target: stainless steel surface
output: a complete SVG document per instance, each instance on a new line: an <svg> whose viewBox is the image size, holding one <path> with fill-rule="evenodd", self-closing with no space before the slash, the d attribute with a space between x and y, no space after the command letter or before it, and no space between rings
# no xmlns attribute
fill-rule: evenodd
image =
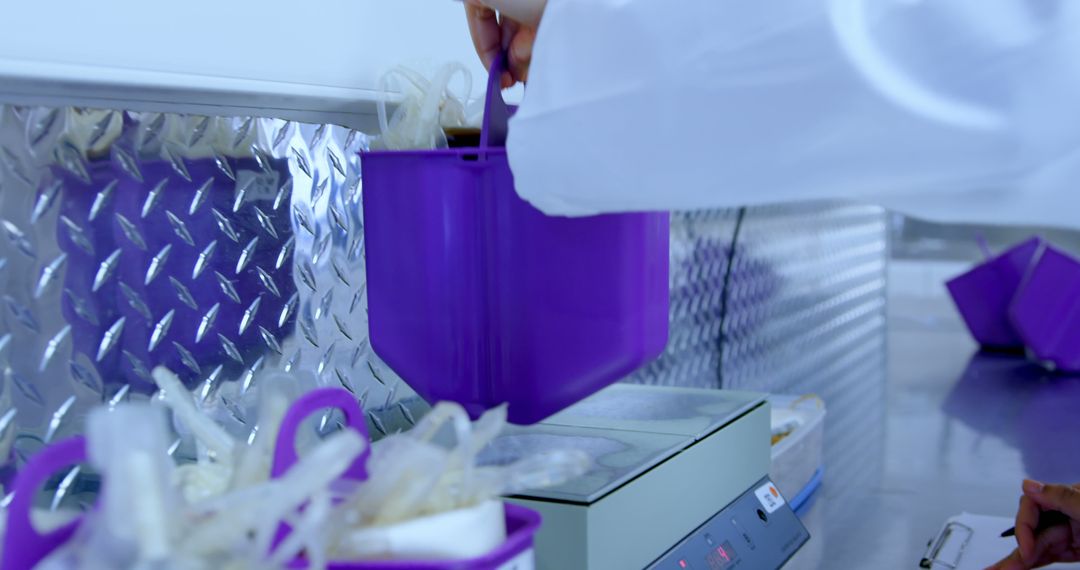
<svg viewBox="0 0 1080 570"><path fill-rule="evenodd" d="M674 214L672 224L671 338L663 357L634 374L628 381L643 384L694 386L793 394L816 393L826 401L831 413L824 429L829 443L825 451L827 465L858 465L858 469L830 469L826 479L839 486L866 486L879 479L884 462L878 451L884 440L886 349L886 271L888 266L887 217L881 208L841 203L812 203L746 209L740 224L738 210Z"/></svg>
<svg viewBox="0 0 1080 570"><path fill-rule="evenodd" d="M885 268L888 253L886 215L880 208L831 202L747 208L742 216L736 209L673 214L671 261L671 334L665 354L627 379L632 383L735 389L772 392L817 391L856 381L861 375L882 373L884 365Z"/></svg>
<svg viewBox="0 0 1080 570"><path fill-rule="evenodd" d="M592 469L583 476L557 486L525 493L528 497L590 504L700 440L736 421L745 414L763 404L765 398L759 394L727 391L649 386L614 385L537 425L509 428L480 455L480 462L487 464L506 464L533 454L564 449L585 451L595 461Z"/></svg>
<svg viewBox="0 0 1080 570"><path fill-rule="evenodd" d="M507 464L534 454L562 450L576 450L586 452L594 462L591 469L584 475L560 485L528 492L526 496L584 504L592 503L620 485L647 471L692 444L694 440L685 436L657 433L649 433L539 424L533 426L521 427L511 426L482 453L478 461L482 464Z"/></svg>
<svg viewBox="0 0 1080 570"><path fill-rule="evenodd" d="M237 434L245 435L253 429L253 385L271 371L290 371L300 384L346 386L371 410L388 410L395 419L374 412L370 417L376 435L395 420L406 426L413 412L401 401L412 393L368 350L359 161L356 152L366 144L366 135L338 127L245 117L230 118L0 105L0 306L0 364L4 378L0 409L4 429L15 433L13 462L17 465L42 445L81 430L82 417L91 405L145 397L153 389L147 373L159 364L168 364L199 392L202 405Z"/></svg>
<svg viewBox="0 0 1080 570"><path fill-rule="evenodd" d="M645 568L761 480L769 465L769 413L767 405L759 404L723 427L696 441L691 436L681 436L689 445L671 457L588 503L534 499L527 492L510 500L537 509L546 520L536 540L538 570L593 569L597 570ZM642 432L613 429L575 428L576 431L588 430L606 434L648 435Z"/></svg>
<svg viewBox="0 0 1080 570"><path fill-rule="evenodd" d="M829 399L825 482L805 520L813 538L786 569L915 569L929 541L947 518L963 511L992 515L1014 516L1023 476L1063 482L1080 482L1080 416L1074 412L1080 399L1080 379L1053 377L1019 359L980 355L943 293L938 277L959 268L921 262L893 263L890 269L889 360L887 381L870 377L867 384L881 384L883 401ZM854 454L842 449L853 438L835 427L880 424L883 437Z"/></svg>
<svg viewBox="0 0 1080 570"><path fill-rule="evenodd" d="M764 395L743 392L616 384L582 401L543 422L549 425L561 425L679 435L699 439L764 401Z"/></svg>

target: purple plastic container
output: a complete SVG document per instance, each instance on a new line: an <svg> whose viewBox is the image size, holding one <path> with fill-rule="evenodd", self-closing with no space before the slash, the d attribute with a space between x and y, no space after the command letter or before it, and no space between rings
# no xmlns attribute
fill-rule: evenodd
<svg viewBox="0 0 1080 570"><path fill-rule="evenodd" d="M1047 245L1040 250L1017 291L1009 311L1011 322L1030 354L1043 363L1052 364L1056 369L1069 372L1080 372L1080 261L1052 246Z"/></svg>
<svg viewBox="0 0 1080 570"><path fill-rule="evenodd" d="M0 558L0 570L30 570L43 559L70 539L82 521L81 517L60 528L42 535L33 527L30 517L35 495L44 483L54 474L65 468L86 461L86 443L84 437L78 436L49 446L32 457L16 477L13 489L13 498L8 510L3 552Z"/></svg>
<svg viewBox="0 0 1080 570"><path fill-rule="evenodd" d="M0 570L31 570L43 559L70 539L82 521L82 517L46 534L38 533L31 524L30 513L36 493L51 476L66 467L86 461L87 454L85 437L78 436L47 447L31 458L15 479L13 498L7 514L7 522L0 559ZM533 510L514 505L504 505L508 537L499 548L483 556L467 560L381 561L333 561L328 564L329 570L511 570L528 557L541 522L541 516ZM275 478L280 477L298 461L295 446L296 433L303 421L314 413L327 408L335 408L344 412L347 425L369 440L362 410L353 396L343 389L326 388L311 392L296 402L286 414L277 438L271 474ZM367 478L366 463L370 455L369 446L344 474L344 479L361 482ZM274 542L275 548L291 530L282 523ZM301 569L309 567L305 560L298 559L289 564L290 568Z"/></svg>
<svg viewBox="0 0 1080 570"><path fill-rule="evenodd" d="M376 561L330 561L327 565L328 570L510 570L517 567L508 564L521 561L533 547L534 536L541 524L541 516L530 509L514 505L504 505L508 537L500 547L481 557L463 560L428 560L418 561L398 560ZM353 396L347 391L337 388L323 388L309 393L294 404L285 417L277 438L271 476L276 478L281 476L298 461L295 449L296 433L304 419L326 408L335 408L345 413L347 425L369 440L362 409ZM367 478L366 465L370 452L369 447L345 473L343 478L354 481L362 481ZM275 540L275 547L287 536L289 529L284 524ZM309 567L305 560L298 559L289 564L289 568L302 569Z"/></svg>
<svg viewBox="0 0 1080 570"><path fill-rule="evenodd" d="M1023 277L1043 243L1040 238L1033 237L988 260L965 273L947 282L947 287L953 300L973 337L984 347L999 349L1021 349L1024 342L1014 329L1008 315L1009 307Z"/></svg>
<svg viewBox="0 0 1080 570"><path fill-rule="evenodd" d="M640 213L571 218L546 216L516 195L504 145L509 112L498 88L502 60L495 62L489 83L480 147L425 151L383 151L362 153L369 324L373 349L418 393L430 402L445 400L459 402L473 415L506 402L511 423L526 424L538 422L616 381L659 355L666 345L668 329L669 214Z"/></svg>

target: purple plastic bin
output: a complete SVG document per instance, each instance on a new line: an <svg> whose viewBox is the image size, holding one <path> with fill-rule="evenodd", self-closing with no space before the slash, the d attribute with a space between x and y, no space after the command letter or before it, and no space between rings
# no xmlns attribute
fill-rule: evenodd
<svg viewBox="0 0 1080 570"><path fill-rule="evenodd" d="M35 530L30 517L35 495L44 483L54 474L64 468L86 461L86 443L84 437L78 436L49 446L33 456L16 477L13 489L13 497L9 508L2 556L0 560L0 570L30 570L43 559L70 539L81 522L80 518L46 534L42 534Z"/></svg>
<svg viewBox="0 0 1080 570"><path fill-rule="evenodd" d="M447 400L461 403L473 415L507 402L510 421L521 425L538 422L621 378L658 356L666 345L668 329L669 214L639 213L573 218L547 216L517 196L504 145L508 112L498 86L502 62L495 62L489 83L480 147L422 151L383 151L362 153L369 322L372 347L415 391L430 402Z"/></svg>
<svg viewBox="0 0 1080 570"><path fill-rule="evenodd" d="M513 568L506 564L518 560L532 549L535 535L541 524L541 516L530 509L514 505L504 505L508 537L499 548L481 557L463 560L429 560L417 561L399 560L377 561L331 561L327 564L328 570L496 570ZM325 408L335 408L345 412L347 427L358 431L365 439L369 439L361 407L350 393L340 388L324 388L309 393L294 404L284 418L276 443L274 459L271 474L275 478L280 477L298 461L295 446L296 433L304 419ZM371 451L369 447L344 474L343 479L361 482L367 478L366 463ZM309 567L307 561L301 558L293 561L288 567L295 569L303 569ZM286 537L289 530L284 524L275 538L275 547Z"/></svg>
<svg viewBox="0 0 1080 570"><path fill-rule="evenodd" d="M1049 363L1059 370L1071 372L1080 371L1080 261L1052 246L1048 245L1041 249L1017 291L1009 311L1010 321L1030 353L1043 363Z"/></svg>
<svg viewBox="0 0 1080 570"><path fill-rule="evenodd" d="M87 456L85 437L77 436L49 446L34 455L16 477L3 540L3 551L0 557L0 570L32 570L39 562L70 540L82 521L82 517L46 534L39 533L32 525L30 513L37 491L53 475L65 467L84 462ZM499 570L512 568L509 563L521 561L533 547L534 537L541 524L541 516L532 510L514 505L504 505L508 537L499 548L483 556L467 560L381 561L333 561L328 564L329 570ZM363 412L356 400L344 389L324 388L307 394L293 405L285 416L276 441L271 477L280 477L298 461L295 445L297 431L304 420L324 408L335 408L344 412L347 426L369 440ZM366 464L370 454L369 446L343 475L344 480L362 481L367 478ZM274 540L274 548L286 537L290 529L283 523ZM302 569L309 567L305 560L298 559L289 564L289 568Z"/></svg>
<svg viewBox="0 0 1080 570"><path fill-rule="evenodd" d="M1040 238L1033 237L988 260L965 273L948 281L947 286L953 300L971 333L978 343L987 348L1004 349L1022 349L1023 342L1009 321L1008 312L1009 306L1024 275L1043 243Z"/></svg>

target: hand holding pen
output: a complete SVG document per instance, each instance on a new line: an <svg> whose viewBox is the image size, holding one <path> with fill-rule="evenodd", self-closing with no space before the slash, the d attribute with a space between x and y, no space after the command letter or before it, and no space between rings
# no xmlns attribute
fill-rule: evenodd
<svg viewBox="0 0 1080 570"><path fill-rule="evenodd" d="M1017 514L1015 528L1005 532L1003 536L1015 534L1019 547L1008 556L987 570L1028 570L1059 562L1080 562L1080 490L1077 486L1045 484L1028 480L1023 482L1023 494Z"/></svg>

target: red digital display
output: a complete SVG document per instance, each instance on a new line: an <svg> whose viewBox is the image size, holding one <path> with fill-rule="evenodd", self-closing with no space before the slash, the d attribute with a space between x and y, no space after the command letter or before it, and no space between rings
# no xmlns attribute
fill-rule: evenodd
<svg viewBox="0 0 1080 570"><path fill-rule="evenodd" d="M730 557L726 550L721 546L719 546L715 549L720 556L725 562L730 562Z"/></svg>
<svg viewBox="0 0 1080 570"><path fill-rule="evenodd" d="M679 562L679 566L684 569L687 568L687 564L685 560L680 560Z"/></svg>

